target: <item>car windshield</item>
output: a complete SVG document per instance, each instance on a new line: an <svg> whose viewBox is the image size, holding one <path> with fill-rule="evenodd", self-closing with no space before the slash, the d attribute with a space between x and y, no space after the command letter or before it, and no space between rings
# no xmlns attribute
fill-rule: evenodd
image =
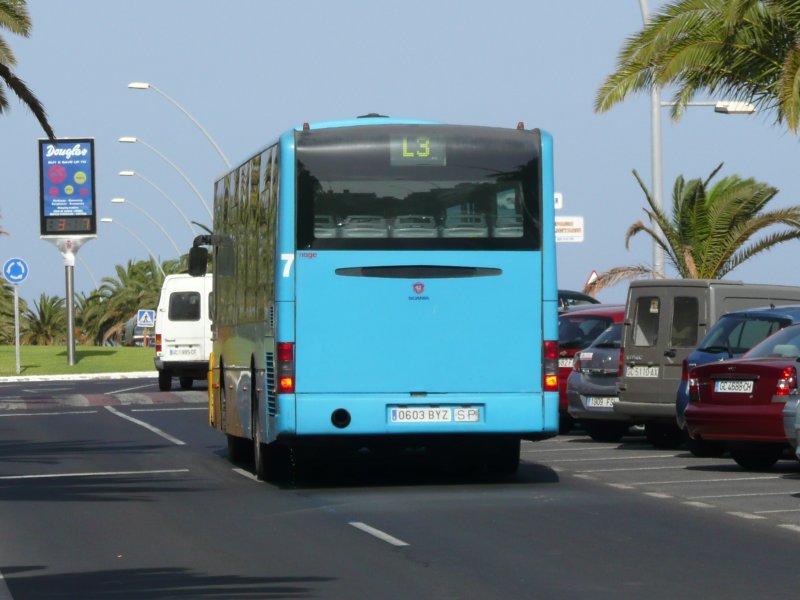
<svg viewBox="0 0 800 600"><path fill-rule="evenodd" d="M755 346L743 356L746 358L765 358L769 357L774 358L795 358L800 357L800 325L793 325L783 329L764 340Z"/></svg>

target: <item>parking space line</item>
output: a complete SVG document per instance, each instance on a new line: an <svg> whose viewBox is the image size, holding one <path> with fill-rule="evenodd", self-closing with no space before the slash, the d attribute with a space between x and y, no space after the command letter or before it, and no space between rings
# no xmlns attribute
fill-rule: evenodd
<svg viewBox="0 0 800 600"><path fill-rule="evenodd" d="M800 533L800 526L791 524L780 524L779 527L796 532Z"/></svg>
<svg viewBox="0 0 800 600"><path fill-rule="evenodd" d="M667 499L673 498L674 496L667 494L656 492L646 492L645 495L656 498Z"/></svg>
<svg viewBox="0 0 800 600"><path fill-rule="evenodd" d="M0 476L0 480L23 480L40 479L63 478L96 477L116 476L139 475L167 474L184 473L189 472L189 469L172 469L168 470L123 471L93 472L61 473L23 475L7 476Z"/></svg>
<svg viewBox="0 0 800 600"><path fill-rule="evenodd" d="M800 512L800 509L780 509L776 510L756 511L754 511L754 514L770 514L783 513Z"/></svg>
<svg viewBox="0 0 800 600"><path fill-rule="evenodd" d="M349 525L394 546L400 547L405 546L409 546L409 544L387 533L360 522L348 522Z"/></svg>
<svg viewBox="0 0 800 600"><path fill-rule="evenodd" d="M616 483L608 483L609 486L612 487L619 489L625 489L627 490L634 489L632 486L624 484Z"/></svg>
<svg viewBox="0 0 800 600"><path fill-rule="evenodd" d="M105 406L104 408L116 416L125 419L138 425L160 436L177 445L185 445L185 442L145 422L132 417L121 412L110 406Z"/></svg>
<svg viewBox="0 0 800 600"><path fill-rule="evenodd" d="M730 511L726 514L740 518L744 519L753 520L766 519L766 517L761 516L750 513L735 511Z"/></svg>
<svg viewBox="0 0 800 600"><path fill-rule="evenodd" d="M715 508L715 506L707 503L696 501L685 501L687 502L683 502L683 504L694 507L699 508Z"/></svg>
<svg viewBox="0 0 800 600"><path fill-rule="evenodd" d="M688 498L692 500L713 499L735 498L744 497L780 496L785 495L793 495L800 494L800 491L786 491L782 492L774 492L752 493L729 494L717 495L696 496Z"/></svg>
<svg viewBox="0 0 800 600"><path fill-rule="evenodd" d="M520 452L529 454L540 453L549 453L556 452L560 453L569 452L592 451L609 450L614 450L615 448L607 446L595 446L597 447L577 448L551 448L537 449L523 450Z"/></svg>
<svg viewBox="0 0 800 600"><path fill-rule="evenodd" d="M758 477L745 477L723 478L708 479L702 480L698 479L688 480L663 481L647 482L639 482L628 484L634 486L657 485L683 484L700 483L732 482L741 481L751 481L771 479L779 479L781 476L760 476Z"/></svg>
<svg viewBox="0 0 800 600"><path fill-rule="evenodd" d="M683 470L686 466L681 465L677 466L670 466L648 467L617 468L613 469L600 469L576 471L582 473L601 473L624 472L650 471L663 470L674 470L678 469Z"/></svg>
<svg viewBox="0 0 800 600"><path fill-rule="evenodd" d="M672 454L666 455L662 454L660 455L623 456L621 457L600 457L584 458L556 459L548 461L550 463L581 462L604 461L614 461L635 460L658 459L673 458L681 455L677 454Z"/></svg>

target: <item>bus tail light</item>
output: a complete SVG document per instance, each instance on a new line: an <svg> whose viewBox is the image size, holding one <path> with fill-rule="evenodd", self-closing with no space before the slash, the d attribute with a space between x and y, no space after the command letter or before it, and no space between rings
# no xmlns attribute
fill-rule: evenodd
<svg viewBox="0 0 800 600"><path fill-rule="evenodd" d="M159 354L162 350L162 334L156 334L155 339L155 351Z"/></svg>
<svg viewBox="0 0 800 600"><path fill-rule="evenodd" d="M558 391L558 341L544 341L543 346L543 359L542 363L543 375L543 391Z"/></svg>
<svg viewBox="0 0 800 600"><path fill-rule="evenodd" d="M288 342L281 342L277 344L277 371L278 385L277 393L295 393L295 372L294 349L294 343Z"/></svg>

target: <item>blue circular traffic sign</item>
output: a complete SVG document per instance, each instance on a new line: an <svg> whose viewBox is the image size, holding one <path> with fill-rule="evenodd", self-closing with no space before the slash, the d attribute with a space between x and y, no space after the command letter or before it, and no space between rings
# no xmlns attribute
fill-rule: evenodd
<svg viewBox="0 0 800 600"><path fill-rule="evenodd" d="M27 278L29 270L27 264L23 259L17 258L11 258L6 261L3 266L3 274L7 281L13 284L18 284L22 282Z"/></svg>

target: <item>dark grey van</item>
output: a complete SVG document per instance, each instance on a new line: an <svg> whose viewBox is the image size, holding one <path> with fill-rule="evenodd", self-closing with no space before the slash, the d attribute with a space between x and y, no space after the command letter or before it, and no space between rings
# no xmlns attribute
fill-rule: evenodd
<svg viewBox="0 0 800 600"><path fill-rule="evenodd" d="M676 422L676 392L681 380L683 359L687 357L719 317L727 312L760 306L795 304L800 300L800 287L759 284L747 284L737 281L678 279L634 281L629 287L623 330L619 382L619 401L614 404L614 412L636 424L644 424L648 440L658 447L675 447L682 441L683 435Z"/></svg>

